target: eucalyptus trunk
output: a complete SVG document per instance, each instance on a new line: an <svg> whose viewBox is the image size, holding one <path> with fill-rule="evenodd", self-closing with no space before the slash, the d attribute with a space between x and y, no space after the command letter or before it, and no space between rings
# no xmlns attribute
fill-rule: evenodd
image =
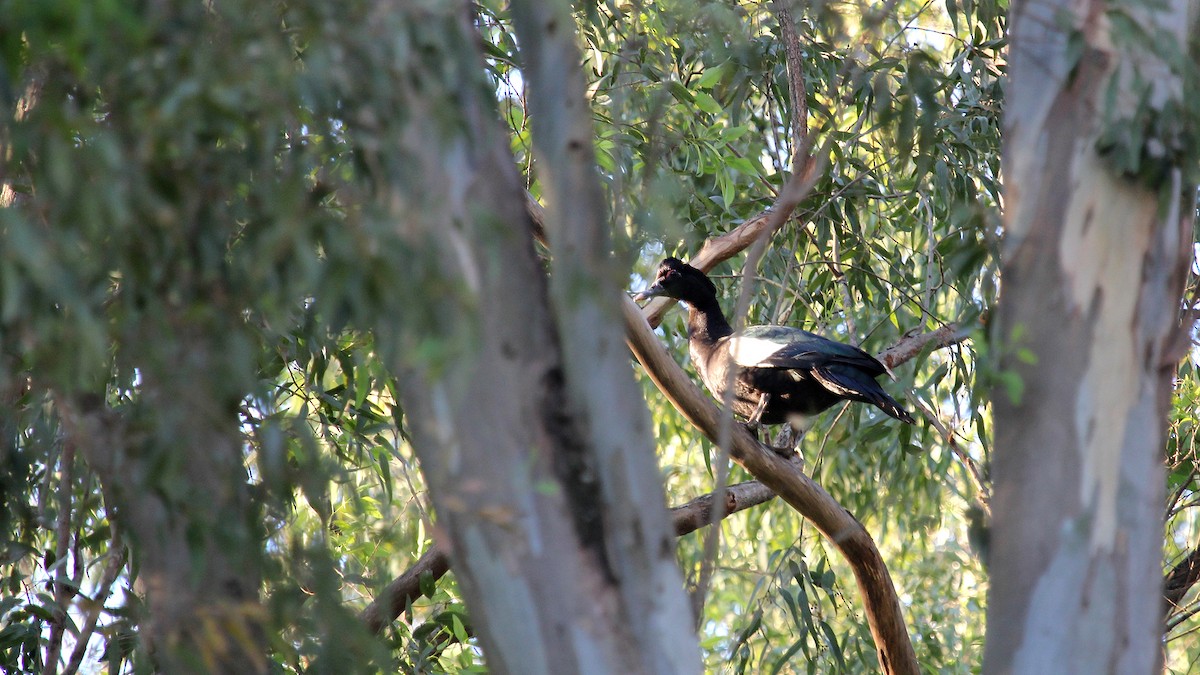
<svg viewBox="0 0 1200 675"><path fill-rule="evenodd" d="M1109 21L1113 8L1098 0L1083 2L1016 3L1011 12L1010 83L1007 92L1004 161L1006 204L1002 268L1003 294L993 342L1000 357L995 403L994 517L985 673L1151 673L1161 666L1163 452L1174 370L1181 352L1178 316L1187 261L1191 208L1180 208L1191 188L1182 184L1181 162L1169 134L1181 89L1179 73L1165 57L1131 51L1127 25ZM1188 0L1172 0L1160 7L1123 10L1160 44L1180 46L1192 13ZM1158 124L1143 129L1147 109Z"/></svg>
<svg viewBox="0 0 1200 675"><path fill-rule="evenodd" d="M645 411L623 345L609 245L595 233L605 229L602 212L592 212L584 222L562 220L556 233L572 269L554 268L568 286L554 295L535 250L534 225L525 211L524 192L486 81L467 3L455 7L404 9L388 6L394 23L379 26L381 40L420 45L422 51L397 54L402 71L380 92L362 91L371 108L393 96L387 122L395 125L396 147L382 147L369 164L380 168L381 204L415 254L411 264L397 264L407 301L401 313L381 320L380 336L398 373L408 423L451 558L490 670L499 673L699 673L699 651L687 607ZM599 209L597 186L592 197L579 208ZM569 13L561 29L574 35ZM592 246L570 244L579 237Z"/></svg>

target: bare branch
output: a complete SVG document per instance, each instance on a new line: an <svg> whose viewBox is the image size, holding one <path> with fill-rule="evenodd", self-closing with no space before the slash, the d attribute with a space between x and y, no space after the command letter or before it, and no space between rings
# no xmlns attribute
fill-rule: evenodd
<svg viewBox="0 0 1200 675"><path fill-rule="evenodd" d="M807 149L809 133L807 95L804 78L803 56L791 11L786 0L775 0L774 7L780 27L782 41L785 49L788 73L791 110L792 146L792 172L796 174L802 173L802 168Z"/></svg>
<svg viewBox="0 0 1200 675"><path fill-rule="evenodd" d="M67 583L67 558L69 541L71 537L72 495L73 472L76 450L74 442L68 438L64 445L64 449L59 461L58 508L56 530L55 564L57 569L53 586L55 603L43 672L47 675L53 675L57 673L61 653L62 643L68 620L66 605L70 602L70 587Z"/></svg>
<svg viewBox="0 0 1200 675"><path fill-rule="evenodd" d="M890 369L914 358L929 345L933 345L933 349L946 347L963 342L969 337L970 331L962 328L956 324L949 324L930 332L906 337L876 356L880 362Z"/></svg>
<svg viewBox="0 0 1200 675"><path fill-rule="evenodd" d="M95 630L105 603L110 596L112 588L125 564L128 552L120 537L120 530L114 528L109 548L109 561L105 567L101 581L94 595L87 604L85 620L78 636L67 667L63 670L63 675L73 675L78 672L86 655L88 644Z"/></svg>
<svg viewBox="0 0 1200 675"><path fill-rule="evenodd" d="M380 633L405 610L408 604L421 596L421 579L427 572L435 582L450 569L449 558L443 546L434 544L414 565L387 585L359 617L372 633ZM704 527L709 524L716 498L715 493L708 493L670 510L675 536L683 536ZM777 495L759 481L749 481L726 488L722 518L769 501Z"/></svg>
<svg viewBox="0 0 1200 675"><path fill-rule="evenodd" d="M986 517L990 518L991 514L990 501L991 497L989 488L982 471L976 462L958 442L952 430L947 427L931 408L923 403L917 403L922 414L938 432L943 441L966 468L976 489L976 501Z"/></svg>
<svg viewBox="0 0 1200 675"><path fill-rule="evenodd" d="M387 585L376 598L360 615L360 619L372 633L379 634L389 624L404 611L408 604L421 596L421 578L428 573L433 581L441 578L450 568L449 558L442 546L434 544L415 564Z"/></svg>
<svg viewBox="0 0 1200 675"><path fill-rule="evenodd" d="M914 358L925 350L942 348L963 342L969 337L970 330L964 329L955 324L948 324L930 332L906 337L876 356L889 370ZM982 472L978 465L960 445L951 430L928 408L923 404L919 406L923 415L939 433L946 444L967 469L976 488L980 507L990 516L990 492Z"/></svg>
<svg viewBox="0 0 1200 675"><path fill-rule="evenodd" d="M696 498L682 505L672 508L671 515L676 535L683 536L714 523L712 515L718 500L717 493L713 492ZM775 497L775 493L759 481L749 481L725 487L721 519L738 512L769 501Z"/></svg>

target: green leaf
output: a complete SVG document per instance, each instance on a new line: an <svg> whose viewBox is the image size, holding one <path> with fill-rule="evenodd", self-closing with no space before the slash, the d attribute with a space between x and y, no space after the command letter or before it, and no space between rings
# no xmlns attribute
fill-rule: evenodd
<svg viewBox="0 0 1200 675"><path fill-rule="evenodd" d="M718 115L723 112L722 107L712 96L705 92L701 91L697 91L693 93L693 99L696 104L701 110L710 114Z"/></svg>
<svg viewBox="0 0 1200 675"><path fill-rule="evenodd" d="M696 102L694 94L684 85L677 81L669 81L668 88L673 97L682 102L691 104Z"/></svg>
<svg viewBox="0 0 1200 675"><path fill-rule="evenodd" d="M715 67L707 68L701 76L692 86L696 89L711 89L723 75L725 68L727 64L722 64Z"/></svg>
<svg viewBox="0 0 1200 675"><path fill-rule="evenodd" d="M845 671L847 667L841 648L835 635L832 629L826 621L822 620L820 623L821 630L825 637L825 641L829 649L833 652L839 671Z"/></svg>

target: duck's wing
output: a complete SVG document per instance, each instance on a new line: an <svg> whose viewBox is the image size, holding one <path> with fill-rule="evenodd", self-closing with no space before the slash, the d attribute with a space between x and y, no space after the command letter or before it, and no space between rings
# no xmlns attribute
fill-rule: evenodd
<svg viewBox="0 0 1200 675"><path fill-rule="evenodd" d="M874 378L858 368L837 363L832 363L815 367L808 371L810 375L828 390L844 398L873 404L892 417L910 424L915 423L914 417L884 390Z"/></svg>
<svg viewBox="0 0 1200 675"><path fill-rule="evenodd" d="M876 359L857 347L835 341L801 329L784 326L767 325L750 327L728 338L728 351L734 362L743 367L780 368L811 370L836 364L858 370L872 378L886 372L884 366Z"/></svg>

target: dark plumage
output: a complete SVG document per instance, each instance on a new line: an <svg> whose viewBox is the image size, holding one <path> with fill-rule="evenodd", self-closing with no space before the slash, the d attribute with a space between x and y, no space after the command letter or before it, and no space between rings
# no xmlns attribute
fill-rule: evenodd
<svg viewBox="0 0 1200 675"><path fill-rule="evenodd" d="M782 326L753 326L734 335L718 304L715 285L699 270L669 256L660 264L654 285L638 294L639 299L656 296L668 296L686 303L689 309L687 325L691 358L705 385L717 399L724 400L728 369L735 363L741 367L734 381L733 409L739 415L753 421L756 412L760 413L756 421L769 425L787 422L802 432L808 418L845 399L873 404L892 417L911 424L915 421L874 379L887 371L880 362L857 347L837 342L800 329ZM769 396L764 409L758 411L764 394Z"/></svg>

